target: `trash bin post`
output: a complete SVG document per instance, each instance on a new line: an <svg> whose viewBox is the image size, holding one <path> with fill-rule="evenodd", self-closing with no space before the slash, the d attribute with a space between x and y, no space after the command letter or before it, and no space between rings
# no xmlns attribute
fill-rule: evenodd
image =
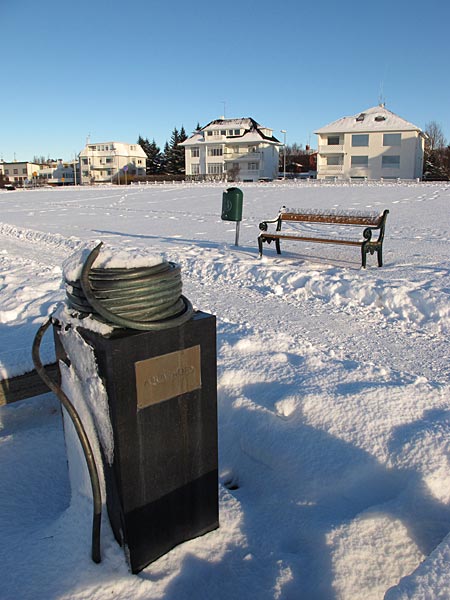
<svg viewBox="0 0 450 600"><path fill-rule="evenodd" d="M242 219L243 205L243 192L239 188L233 187L223 192L222 205L222 214L221 216L222 220L235 221L236 225L235 246L239 246L240 223Z"/></svg>

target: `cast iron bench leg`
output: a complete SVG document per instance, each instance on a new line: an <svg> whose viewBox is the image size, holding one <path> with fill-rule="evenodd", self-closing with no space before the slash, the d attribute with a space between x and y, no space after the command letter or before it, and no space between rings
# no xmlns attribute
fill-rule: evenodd
<svg viewBox="0 0 450 600"><path fill-rule="evenodd" d="M258 238L259 256L260 257L262 257L263 251L263 241L262 237L259 236Z"/></svg>
<svg viewBox="0 0 450 600"><path fill-rule="evenodd" d="M379 246L377 250L378 266L381 267L382 267L383 264L382 259L382 246Z"/></svg>

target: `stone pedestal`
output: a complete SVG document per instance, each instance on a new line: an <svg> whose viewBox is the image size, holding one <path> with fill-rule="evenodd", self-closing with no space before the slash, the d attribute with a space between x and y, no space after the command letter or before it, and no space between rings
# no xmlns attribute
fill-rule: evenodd
<svg viewBox="0 0 450 600"><path fill-rule="evenodd" d="M125 547L132 572L136 573L178 544L218 528L217 398L215 317L198 311L190 321L180 327L152 332L117 330L109 337L85 330L79 330L83 337L94 349L100 375L106 388L114 440L114 458L111 466L104 461L108 513L116 539Z"/></svg>

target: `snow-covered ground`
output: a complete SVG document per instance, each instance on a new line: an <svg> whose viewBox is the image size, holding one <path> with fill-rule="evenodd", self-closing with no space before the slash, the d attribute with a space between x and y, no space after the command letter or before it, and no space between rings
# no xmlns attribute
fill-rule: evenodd
<svg viewBox="0 0 450 600"><path fill-rule="evenodd" d="M91 502L70 487L59 406L52 393L0 408L0 600L102 599L244 599L396 600L450 597L450 400L449 396L450 270L450 185L405 183L341 185L306 183L243 184L244 210L239 247L234 246L235 224L220 220L223 185L189 184L0 192L0 378L11 377L32 369L31 343L39 325L64 300L61 265L73 252L102 240L107 248L161 254L182 266L184 293L197 308L218 316L218 362L220 529L181 545L137 575L129 574L122 549L116 543L105 519L102 531L102 562L96 566L90 559ZM280 206L389 211L382 269L376 267L375 257L368 256L368 269L361 269L358 247L285 242L278 257L273 246L265 246L263 260L257 259L258 222L276 215ZM54 361L51 335L41 348L45 362Z"/></svg>

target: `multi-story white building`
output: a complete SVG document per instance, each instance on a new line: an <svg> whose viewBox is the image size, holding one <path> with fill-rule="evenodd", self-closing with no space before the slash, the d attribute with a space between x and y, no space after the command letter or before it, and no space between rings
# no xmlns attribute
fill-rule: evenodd
<svg viewBox="0 0 450 600"><path fill-rule="evenodd" d="M278 177L279 165L279 149L282 145L273 135L273 130L260 125L251 118L231 119L220 118L211 122L196 132L181 144L185 149L185 171L187 179L212 179L234 181L256 181L262 178L272 179Z"/></svg>
<svg viewBox="0 0 450 600"><path fill-rule="evenodd" d="M414 179L422 177L423 167L424 141L425 137L421 129L390 111L383 104L349 117L344 117L316 131L318 138L317 179Z"/></svg>
<svg viewBox="0 0 450 600"><path fill-rule="evenodd" d="M103 142L99 143L88 143L79 155L80 171L80 183L87 184L114 182L125 183L135 176L143 176L146 172L146 154L140 145L136 144L130 144L119 142Z"/></svg>

